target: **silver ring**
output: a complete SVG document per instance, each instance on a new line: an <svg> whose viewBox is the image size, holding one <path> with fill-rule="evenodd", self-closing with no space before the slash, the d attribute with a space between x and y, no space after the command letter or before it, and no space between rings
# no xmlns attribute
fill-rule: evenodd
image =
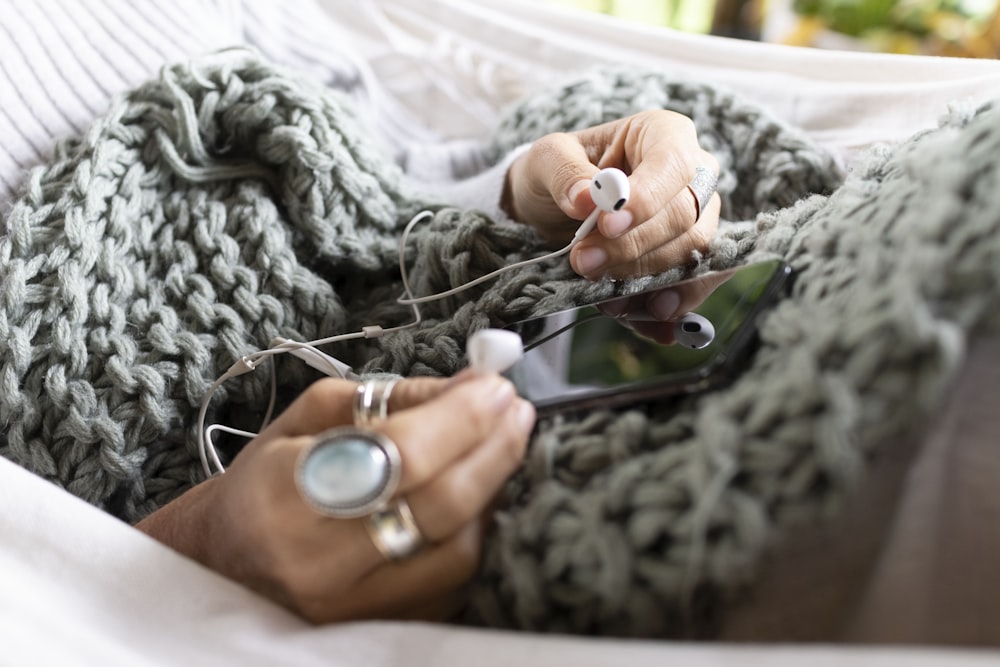
<svg viewBox="0 0 1000 667"><path fill-rule="evenodd" d="M694 197L696 209L695 222L699 220L702 212L716 191L718 182L718 178L712 169L704 166L697 166L695 176L687 186L688 189Z"/></svg>
<svg viewBox="0 0 1000 667"><path fill-rule="evenodd" d="M389 380L368 380L358 385L353 398L352 411L355 425L362 427L368 427L383 421L388 417L389 409L389 399L395 385L399 382L400 378L394 378Z"/></svg>
<svg viewBox="0 0 1000 667"><path fill-rule="evenodd" d="M316 510L328 516L345 519L368 515L383 506L396 491L401 474L401 459L397 445L383 434L353 427L338 427L318 435L299 457L295 479L297 487L304 500Z"/></svg>
<svg viewBox="0 0 1000 667"><path fill-rule="evenodd" d="M387 560L398 560L412 555L423 545L424 540L410 508L405 499L401 498L389 506L378 510L366 517L365 524L374 545Z"/></svg>

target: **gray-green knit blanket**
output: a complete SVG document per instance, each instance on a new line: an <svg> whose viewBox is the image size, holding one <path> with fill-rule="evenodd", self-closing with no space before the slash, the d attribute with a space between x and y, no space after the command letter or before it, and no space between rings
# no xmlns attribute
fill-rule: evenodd
<svg viewBox="0 0 1000 667"><path fill-rule="evenodd" d="M792 293L764 319L759 348L736 383L673 407L642 405L541 424L524 467L512 480L472 593L470 622L538 630L650 636L709 634L729 595L753 581L755 569L782 530L834 513L884 446L933 416L961 364L969 335L1000 324L1000 111L991 106L952 112L940 125L898 146L875 149L846 176L800 133L730 93L657 73L601 71L525 101L510 113L483 150L493 157L546 132L581 128L650 108L671 108L694 118L704 146L720 159L725 223L708 255L657 279L663 281L772 256L784 256L798 272ZM342 97L242 52L165 69L158 78L119 99L86 135L61 144L50 163L29 173L0 243L0 454L128 521L136 521L203 479L195 446L194 415L210 383L238 357L278 336L302 340L409 320L411 311L394 303L401 292L396 246L402 226L424 207L436 212L406 250L419 294L443 290L544 249L532 231L427 200L382 153ZM329 350L367 372L447 375L462 366L466 335L585 299L641 288L649 281L591 284L576 277L562 260L507 274L480 289L425 308L420 329ZM267 404L271 368L226 383L209 419L255 429ZM279 393L287 403L316 375L290 358L277 363Z"/></svg>

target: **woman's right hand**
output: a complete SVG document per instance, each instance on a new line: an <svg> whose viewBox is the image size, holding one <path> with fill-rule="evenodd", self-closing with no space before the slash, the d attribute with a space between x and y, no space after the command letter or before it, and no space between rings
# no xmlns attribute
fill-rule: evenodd
<svg viewBox="0 0 1000 667"><path fill-rule="evenodd" d="M465 376L449 380L425 378L400 381L392 393L389 417L374 429L396 441L402 460L402 474L396 497L406 498L427 545L407 559L387 562L374 545L361 519L335 519L319 513L302 499L293 478L297 460L316 434L351 422L351 400L357 384L341 380L322 380L313 385L238 455L226 473L204 482L141 522L138 528L224 575L267 596L314 623L367 618L442 618L457 610L462 587L476 572L489 509L499 491L521 462L536 415L531 404L518 397L510 383L499 376Z"/></svg>

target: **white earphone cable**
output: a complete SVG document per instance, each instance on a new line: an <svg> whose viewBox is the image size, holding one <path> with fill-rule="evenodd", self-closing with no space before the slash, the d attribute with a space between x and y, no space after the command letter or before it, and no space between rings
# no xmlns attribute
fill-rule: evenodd
<svg viewBox="0 0 1000 667"><path fill-rule="evenodd" d="M493 279L506 272L562 256L570 251L575 243L573 242L558 250L539 257L532 258L502 267L454 288L441 292L421 297L413 297L409 283L404 258L405 243L413 227L425 217L432 215L431 211L423 211L410 221L404 229L400 239L400 268L406 296L397 299L397 303L404 305L412 305L416 308L418 304L431 302L452 296L482 283Z"/></svg>
<svg viewBox="0 0 1000 667"><path fill-rule="evenodd" d="M308 354L302 357L309 362L308 353L316 355L313 359L327 362L321 370L328 374L335 373L341 377L346 377L339 369L343 367L350 371L349 367L338 362L316 348L323 345L355 339L380 337L385 334L416 327L423 320L418 305L454 295L494 278L506 272L559 257L569 252L582 236L592 228L600 209L595 208L594 212L586 219L570 243L557 251L502 267L457 287L441 292L421 297L414 297L410 283L405 260L405 248L410 233L419 222L433 215L432 211L424 210L413 217L404 228L399 241L399 268L405 294L397 299L397 304L413 306L414 321L386 329L376 325L365 326L359 331L337 335L307 342L301 342L281 339L279 343L269 348L243 356L211 385L202 401L197 422L199 455L206 476L224 473L225 469L211 436L217 431L252 439L260 434L216 424L204 427L210 401L225 380L254 370L262 362L282 353L294 353L297 349ZM263 430L270 422L276 402L277 389L276 374L272 371L270 399L268 408L259 430Z"/></svg>

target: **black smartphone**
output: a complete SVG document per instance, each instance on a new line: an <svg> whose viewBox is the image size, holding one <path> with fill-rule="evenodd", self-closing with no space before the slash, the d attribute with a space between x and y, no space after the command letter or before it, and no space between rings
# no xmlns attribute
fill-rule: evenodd
<svg viewBox="0 0 1000 667"><path fill-rule="evenodd" d="M690 394L719 386L732 378L739 363L754 346L759 316L785 294L792 274L789 266L781 260L770 260L725 271L713 272L661 288L587 305L516 323L508 327L521 335L525 348L525 356L506 373L523 397L533 402L540 415L604 407ZM669 289L697 303L690 311L708 319L716 332L708 345L697 350L677 343L673 336L674 322L660 322L642 312L642 304Z"/></svg>

